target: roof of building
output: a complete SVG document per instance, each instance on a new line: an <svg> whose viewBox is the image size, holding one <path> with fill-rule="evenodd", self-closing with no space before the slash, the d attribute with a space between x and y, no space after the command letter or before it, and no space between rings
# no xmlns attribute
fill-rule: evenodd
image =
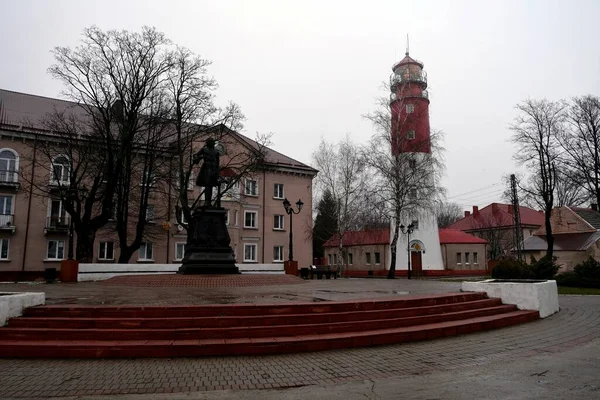
<svg viewBox="0 0 600 400"><path fill-rule="evenodd" d="M439 236L440 244L486 244L489 242L486 240L456 229L439 229Z"/></svg>
<svg viewBox="0 0 600 400"><path fill-rule="evenodd" d="M18 92L8 90L0 89L0 101L2 104L2 115L0 119L0 125L3 125L19 129L28 129L40 132L47 131L45 120L48 115L57 111L74 113L79 116L83 116L87 115L83 107L75 102ZM268 148L266 152L266 163L274 166L287 167L303 170L310 174L316 174L317 170L303 163L289 157L272 149ZM242 142L255 148L259 146L257 142L235 131L228 131Z"/></svg>
<svg viewBox="0 0 600 400"><path fill-rule="evenodd" d="M572 210L594 228L596 229L600 229L600 213L596 210L585 208L579 208L571 207Z"/></svg>
<svg viewBox="0 0 600 400"><path fill-rule="evenodd" d="M423 68L424 64L423 62L416 60L409 56L409 55L408 51L407 51L404 58L393 66L392 69L395 73L395 70L400 66L409 64L413 64L418 65L422 68Z"/></svg>
<svg viewBox="0 0 600 400"><path fill-rule="evenodd" d="M512 205L508 204L494 203L487 206L470 214L448 226L449 229L456 229L464 231L477 230L495 228L506 228L514 226L514 216L512 212ZM520 206L519 211L521 226L527 226L538 227L544 224L544 214L528 207Z"/></svg>
<svg viewBox="0 0 600 400"><path fill-rule="evenodd" d="M577 233L557 235L554 236L554 251L582 251L587 249L594 244L600 239L600 231L595 232L585 233ZM547 244L545 236L533 235L524 240L523 245L523 251L545 251L547 248Z"/></svg>
<svg viewBox="0 0 600 400"><path fill-rule="evenodd" d="M377 230L349 231L343 235L343 247L373 245L381 244L386 245L390 243L390 229L381 229ZM439 229L439 236L440 244L486 244L487 241L473 235L458 230L448 229ZM324 243L323 247L335 247L339 246L339 236L336 234Z"/></svg>

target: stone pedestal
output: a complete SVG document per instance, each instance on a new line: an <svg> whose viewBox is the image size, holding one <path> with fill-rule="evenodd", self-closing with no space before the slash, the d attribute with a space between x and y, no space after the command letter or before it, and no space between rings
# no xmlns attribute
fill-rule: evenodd
<svg viewBox="0 0 600 400"><path fill-rule="evenodd" d="M62 260L61 263L60 278L61 282L78 282L78 277L79 261L71 259L66 260Z"/></svg>
<svg viewBox="0 0 600 400"><path fill-rule="evenodd" d="M284 262L284 266L285 274L289 274L297 276L298 274L298 261L292 260L288 260Z"/></svg>
<svg viewBox="0 0 600 400"><path fill-rule="evenodd" d="M203 207L195 212L192 219L189 224L188 237L185 249L185 255L182 261L182 265L177 272L180 274L240 274L239 270L235 264L236 261L232 250L230 246L230 237L226 225L226 215L227 211L223 208Z"/></svg>

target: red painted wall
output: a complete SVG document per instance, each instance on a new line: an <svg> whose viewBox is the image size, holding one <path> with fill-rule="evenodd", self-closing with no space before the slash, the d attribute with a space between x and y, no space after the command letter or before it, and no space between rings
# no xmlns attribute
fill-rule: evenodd
<svg viewBox="0 0 600 400"><path fill-rule="evenodd" d="M391 109L392 119L391 123L392 135L392 153L396 155L403 152L412 152L431 153L429 116L429 100L422 97L404 97L394 101L391 105ZM406 113L406 104L414 104L414 112L410 113ZM411 130L415 130L415 139L408 139L406 133Z"/></svg>

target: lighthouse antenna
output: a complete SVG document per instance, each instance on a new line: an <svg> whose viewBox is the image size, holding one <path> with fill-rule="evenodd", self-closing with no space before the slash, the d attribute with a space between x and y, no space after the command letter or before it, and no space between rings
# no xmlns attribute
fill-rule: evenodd
<svg viewBox="0 0 600 400"><path fill-rule="evenodd" d="M406 43L406 55L409 55L409 35L407 32Z"/></svg>

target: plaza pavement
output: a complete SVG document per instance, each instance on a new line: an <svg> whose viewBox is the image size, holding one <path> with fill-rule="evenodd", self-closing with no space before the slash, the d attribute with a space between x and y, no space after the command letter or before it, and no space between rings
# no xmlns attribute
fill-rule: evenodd
<svg viewBox="0 0 600 400"><path fill-rule="evenodd" d="M252 357L218 357L194 359L54 360L0 360L0 398L38 398L69 396L76 398L171 399L256 399L303 398L322 399L387 398L458 399L486 398L495 399L563 398L600 399L600 386L597 382L600 373L600 296L560 296L561 312L546 319L503 329L431 341L376 347L321 352ZM133 288L96 283L51 285L0 284L0 291L46 291L49 304L73 303L82 304L170 304L249 303L339 300L409 294L439 293L457 291L461 283L419 280L341 279L304 282L290 285L201 289L195 288Z"/></svg>

